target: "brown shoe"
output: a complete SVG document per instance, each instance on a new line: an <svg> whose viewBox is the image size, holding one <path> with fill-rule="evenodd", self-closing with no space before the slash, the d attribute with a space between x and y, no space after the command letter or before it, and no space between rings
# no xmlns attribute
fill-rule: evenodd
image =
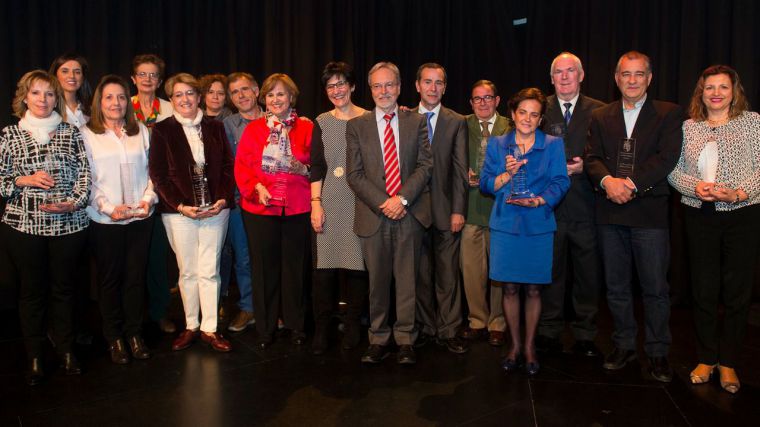
<svg viewBox="0 0 760 427"><path fill-rule="evenodd" d="M132 355L135 359L143 360L150 359L151 355L148 349L141 336L135 335L128 339L129 344Z"/></svg>
<svg viewBox="0 0 760 427"><path fill-rule="evenodd" d="M119 338L110 343L109 348L110 357L113 363L122 365L129 363L130 359L129 355L127 352L126 346L123 339Z"/></svg>
<svg viewBox="0 0 760 427"><path fill-rule="evenodd" d="M199 334L199 330L191 330L187 329L182 331L178 337L173 341L172 346L172 351L178 351L183 350L191 346L194 341L195 341Z"/></svg>
<svg viewBox="0 0 760 427"><path fill-rule="evenodd" d="M492 346L503 346L505 342L504 337L504 332L495 330L492 330L488 332L488 343Z"/></svg>
<svg viewBox="0 0 760 427"><path fill-rule="evenodd" d="M485 337L487 332L485 328L476 328L466 327L460 334L462 338L469 340L477 340Z"/></svg>
<svg viewBox="0 0 760 427"><path fill-rule="evenodd" d="M222 334L216 332L214 333L208 333L204 332L200 334L201 341L211 346L215 351L222 352L229 352L232 350L231 343L222 336Z"/></svg>
<svg viewBox="0 0 760 427"><path fill-rule="evenodd" d="M167 334L172 334L176 332L176 327L174 323L170 320L166 318L161 318L158 322L159 327L161 331Z"/></svg>
<svg viewBox="0 0 760 427"><path fill-rule="evenodd" d="M255 324L256 321L252 312L245 311L241 310L231 322L227 329L232 332L240 332L246 330L247 326Z"/></svg>

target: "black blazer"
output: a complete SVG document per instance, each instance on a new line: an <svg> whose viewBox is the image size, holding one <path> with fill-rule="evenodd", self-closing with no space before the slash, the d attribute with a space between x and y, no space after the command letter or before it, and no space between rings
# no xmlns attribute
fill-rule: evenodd
<svg viewBox="0 0 760 427"><path fill-rule="evenodd" d="M192 153L181 125L173 116L156 124L152 131L149 161L149 173L160 200L156 210L160 213L176 213L178 204L194 206L190 168L194 163ZM225 198L228 208L234 208L234 190L233 157L222 122L204 116L201 122L207 175L212 203Z"/></svg>
<svg viewBox="0 0 760 427"><path fill-rule="evenodd" d="M547 108L542 125L542 130L547 134L563 138L566 151L573 157L583 157L588 142L589 128L593 110L602 107L605 103L580 94L574 109L569 126L565 127L564 108L560 104L556 95L550 96L547 101ZM559 204L555 210L556 219L560 221L585 222L594 222L594 191L588 176L585 172L571 176L571 186L563 201Z"/></svg>
<svg viewBox="0 0 760 427"><path fill-rule="evenodd" d="M622 101L618 100L593 112L590 130L590 141L585 163L585 169L597 191L595 212L597 224L613 224L635 227L668 228L668 202L669 188L666 176L674 169L679 157L682 141L683 110L678 105L667 102L655 101L648 97L642 107L634 127L631 137L636 139L634 170L631 179L637 187L638 191L634 199L622 205L618 205L608 200L600 186L600 181L607 175L616 176L618 144L627 136L622 108Z"/></svg>
<svg viewBox="0 0 760 427"><path fill-rule="evenodd" d="M438 230L451 231L451 214L467 215L469 189L468 176L468 130L465 117L441 105L431 146L433 161L433 167L430 186L431 190L431 206L433 223ZM418 107L411 111L418 113Z"/></svg>

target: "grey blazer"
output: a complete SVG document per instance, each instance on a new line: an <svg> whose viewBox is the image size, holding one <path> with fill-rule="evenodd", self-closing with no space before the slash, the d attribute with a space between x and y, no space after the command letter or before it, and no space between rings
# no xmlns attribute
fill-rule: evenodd
<svg viewBox="0 0 760 427"><path fill-rule="evenodd" d="M389 197L385 189L385 175L382 148L377 126L375 110L348 121L346 132L347 150L347 182L356 195L354 231L359 237L369 237L377 231L385 214L378 208ZM399 158L401 169L401 189L399 193L409 201L408 211L425 229L431 225L429 182L433 165L426 123L423 117L416 113L398 111L399 129Z"/></svg>
<svg viewBox="0 0 760 427"><path fill-rule="evenodd" d="M460 214L467 217L469 187L468 180L468 128L464 117L456 112L445 107L441 106L431 146L432 155L434 160L431 182L431 208L435 227L439 230L451 231L451 214ZM418 112L418 107L411 111Z"/></svg>

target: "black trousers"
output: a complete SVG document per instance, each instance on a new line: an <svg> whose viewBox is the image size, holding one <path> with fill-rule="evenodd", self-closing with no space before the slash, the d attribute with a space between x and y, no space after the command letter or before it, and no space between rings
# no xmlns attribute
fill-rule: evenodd
<svg viewBox="0 0 760 427"><path fill-rule="evenodd" d="M687 207L685 211L685 221L690 261L693 303L693 316L696 330L698 359L700 363L712 365L718 363L730 367L736 366L746 328L747 319L752 295L755 263L757 259L760 240L760 205L755 205L728 212L716 212L707 206L702 209ZM721 325L718 307L722 299L724 307L724 314Z"/></svg>
<svg viewBox="0 0 760 427"><path fill-rule="evenodd" d="M537 334L551 338L559 338L564 329L566 320L570 321L574 337L579 340L594 340L597 332L596 320L601 286L601 276L600 255L597 245L597 237L596 226L591 222L575 222L557 221L557 228L554 237L552 283L541 292L542 310ZM571 299L575 317L570 319L565 315L565 309L568 262L572 263Z"/></svg>
<svg viewBox="0 0 760 427"><path fill-rule="evenodd" d="M252 272L252 289L257 331L260 339L271 338L276 330L278 316L281 308L282 318L286 328L302 331L304 327L304 311L303 294L307 255L310 245L310 213L287 216L256 215L243 211L243 220L248 238L249 250Z"/></svg>
<svg viewBox="0 0 760 427"><path fill-rule="evenodd" d="M97 270L97 280L100 293L99 303L103 322L103 332L106 339L111 342L125 335L129 337L140 334L144 309L145 281L149 247L154 216L146 219L135 221L125 225L117 224L103 224L92 222L90 226L90 247L96 262Z"/></svg>
<svg viewBox="0 0 760 427"><path fill-rule="evenodd" d="M457 333L463 319L461 304L462 304L459 253L460 249L461 233L453 233L449 230L438 230L434 225L424 232L419 267L419 272L416 284L416 322L423 333L443 339L453 338Z"/></svg>
<svg viewBox="0 0 760 427"><path fill-rule="evenodd" d="M317 327L326 327L335 306L335 289L339 287L339 273L342 269L314 269L313 274L312 293L314 317ZM366 271L344 270L345 274L347 295L345 295L347 306L346 321L357 326L368 292L368 275Z"/></svg>
<svg viewBox="0 0 760 427"><path fill-rule="evenodd" d="M49 325L51 336L60 353L71 352L73 341L72 322L76 269L79 258L86 245L87 237L86 230L61 236L48 237L32 235L20 232L3 223L0 227L0 234L6 243L12 262L15 266L20 284L19 297L19 315L28 357L40 357Z"/></svg>

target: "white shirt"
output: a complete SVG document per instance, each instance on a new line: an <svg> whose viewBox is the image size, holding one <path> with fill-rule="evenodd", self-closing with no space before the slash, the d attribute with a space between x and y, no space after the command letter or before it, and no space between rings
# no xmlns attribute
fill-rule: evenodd
<svg viewBox="0 0 760 427"><path fill-rule="evenodd" d="M67 104L66 107L66 122L80 129L89 121L89 117L84 114L81 107L81 102L77 106L76 112L71 110Z"/></svg>
<svg viewBox="0 0 760 427"><path fill-rule="evenodd" d="M626 127L627 137L631 138L632 133L639 114L643 105L647 98L646 92L643 97L638 101L634 104L634 108L630 109L625 109L625 101L620 102L623 106L623 114Z"/></svg>
<svg viewBox="0 0 760 427"><path fill-rule="evenodd" d="M431 111L425 108L421 102L418 108L419 113L424 116L429 112L434 113L430 120L432 131L432 135L434 135L436 126L437 124L437 120L440 114L441 105L440 103L435 107ZM430 142L432 145L432 136ZM426 125L427 123L427 117L426 119Z"/></svg>
<svg viewBox="0 0 760 427"><path fill-rule="evenodd" d="M495 121L497 117L497 113L495 112L492 117L486 120L482 120L476 116L479 125L484 121L488 123L488 127L489 135L492 134L494 125L495 125ZM481 133L482 131L482 125L481 127Z"/></svg>
<svg viewBox="0 0 760 427"><path fill-rule="evenodd" d="M557 98L560 108L562 115L564 118L565 111L566 109L564 104L569 102L571 104L570 109L570 111L571 117L577 104L578 98L579 100L580 93L576 94L571 100L568 101L561 99L558 95Z"/></svg>
<svg viewBox="0 0 760 427"><path fill-rule="evenodd" d="M158 199L148 175L149 134L147 129L142 123L138 123L140 132L133 136L127 136L124 130L120 139L112 130L107 130L102 134L95 134L86 125L81 129L92 175L92 186L88 205L86 209L87 214L93 221L103 224L125 224L140 219L134 218L123 221L113 222L110 217L116 206L124 204L124 196L122 188L122 171L131 170L132 187L125 190L133 192L136 202L143 201L148 202L151 207L151 214Z"/></svg>
<svg viewBox="0 0 760 427"><path fill-rule="evenodd" d="M381 153L383 153L384 149L384 136L386 125L386 121L384 117L386 113L379 109L380 108L375 108L376 118L379 136ZM399 147L399 136L398 113L398 106L396 106L394 110L395 115L393 117L390 122L394 135L394 141L395 141L397 156L400 152ZM399 164L399 168L401 168L401 159L398 155Z"/></svg>

